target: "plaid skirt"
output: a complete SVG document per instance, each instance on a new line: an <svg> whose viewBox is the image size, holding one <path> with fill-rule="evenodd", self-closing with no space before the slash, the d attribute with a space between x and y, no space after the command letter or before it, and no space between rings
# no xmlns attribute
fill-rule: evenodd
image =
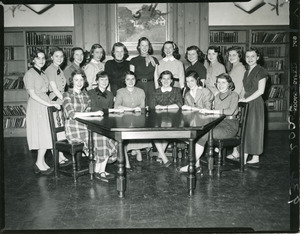
<svg viewBox="0 0 300 234"><path fill-rule="evenodd" d="M99 134L93 133L94 149L93 147L96 164L97 163L103 162L108 156L110 162L116 161L117 157L117 142L114 140L106 137ZM88 131L86 125L79 122L75 120L70 119L65 121L65 127L66 137L69 142L83 142L84 144L84 150L88 156Z"/></svg>

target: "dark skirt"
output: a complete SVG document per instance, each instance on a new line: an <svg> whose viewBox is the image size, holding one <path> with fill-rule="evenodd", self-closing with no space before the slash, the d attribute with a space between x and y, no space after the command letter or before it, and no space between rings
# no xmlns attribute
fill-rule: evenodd
<svg viewBox="0 0 300 234"><path fill-rule="evenodd" d="M138 87L144 90L145 94L145 106L150 106L152 102L152 98L153 98L155 92L155 88L154 81L151 81L143 82L139 80L138 79L136 86L137 87Z"/></svg>
<svg viewBox="0 0 300 234"><path fill-rule="evenodd" d="M246 153L254 155L259 155L263 153L264 130L265 121L264 110L264 103L262 97L258 97L258 98L249 102L249 108L247 121L246 125L245 136L245 153Z"/></svg>

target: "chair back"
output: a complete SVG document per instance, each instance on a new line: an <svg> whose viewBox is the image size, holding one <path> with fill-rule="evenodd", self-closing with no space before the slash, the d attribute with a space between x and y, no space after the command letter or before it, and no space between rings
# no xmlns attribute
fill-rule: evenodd
<svg viewBox="0 0 300 234"><path fill-rule="evenodd" d="M237 134L237 137L241 139L241 142L244 142L245 135L245 131L247 119L248 113L249 104L244 102L239 102L238 105L238 113L237 117L239 122L239 126Z"/></svg>
<svg viewBox="0 0 300 234"><path fill-rule="evenodd" d="M62 108L62 105L60 110L57 109L53 106L49 106L51 107L47 107L48 112L49 124L50 122L51 135L53 144L59 140L61 139L64 134L65 128L64 124L65 120ZM60 133L62 134L59 134Z"/></svg>

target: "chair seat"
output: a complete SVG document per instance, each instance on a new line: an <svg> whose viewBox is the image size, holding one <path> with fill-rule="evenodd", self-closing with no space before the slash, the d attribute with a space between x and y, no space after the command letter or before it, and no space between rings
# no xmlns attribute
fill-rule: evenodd
<svg viewBox="0 0 300 234"><path fill-rule="evenodd" d="M79 142L75 143L71 143L66 140L60 140L55 143L55 145L58 150L65 151L73 152L76 151L82 151L84 144L85 143Z"/></svg>
<svg viewBox="0 0 300 234"><path fill-rule="evenodd" d="M241 144L241 139L237 137L236 138L232 138L220 139L214 139L214 146L218 146L220 143L224 146L222 147L226 147L230 146L233 147L237 146Z"/></svg>

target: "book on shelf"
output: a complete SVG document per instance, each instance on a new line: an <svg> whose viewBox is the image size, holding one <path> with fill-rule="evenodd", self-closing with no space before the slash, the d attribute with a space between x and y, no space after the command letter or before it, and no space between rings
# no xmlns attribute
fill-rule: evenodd
<svg viewBox="0 0 300 234"><path fill-rule="evenodd" d="M270 33L272 32L255 32L253 33L252 34L252 43L283 43L285 38L286 33L284 32Z"/></svg>
<svg viewBox="0 0 300 234"><path fill-rule="evenodd" d="M24 117L11 117L7 118L4 118L3 121L3 126L4 130L6 128L25 128L26 122L26 118Z"/></svg>
<svg viewBox="0 0 300 234"><path fill-rule="evenodd" d="M280 47L263 47L259 48L261 52L265 59L266 58L271 57L271 58L274 57L280 57L280 53L281 49Z"/></svg>
<svg viewBox="0 0 300 234"><path fill-rule="evenodd" d="M264 61L264 67L268 70L283 70L284 68L284 63L283 59L278 59L280 60L272 60Z"/></svg>
<svg viewBox="0 0 300 234"><path fill-rule="evenodd" d="M280 86L272 86L269 92L269 98L283 98L284 96L284 94L285 88Z"/></svg>
<svg viewBox="0 0 300 234"><path fill-rule="evenodd" d="M267 107L269 111L283 111L284 109L284 103L282 99L280 100L269 100L267 103Z"/></svg>
<svg viewBox="0 0 300 234"><path fill-rule="evenodd" d="M24 87L24 83L23 78L21 75L19 78L15 79L9 78L5 78L3 84L3 88L6 89L23 89Z"/></svg>
<svg viewBox="0 0 300 234"><path fill-rule="evenodd" d="M284 74L280 73L276 73L271 75L270 76L272 85L273 84L281 84L282 80L282 75Z"/></svg>
<svg viewBox="0 0 300 234"><path fill-rule="evenodd" d="M53 45L57 44L60 45L71 45L73 44L72 35L68 34L69 35L63 34L50 34L31 32L26 32L26 44L29 45Z"/></svg>
<svg viewBox="0 0 300 234"><path fill-rule="evenodd" d="M210 34L210 42L215 43L226 43L239 42L238 32L231 32L215 31L211 31Z"/></svg>
<svg viewBox="0 0 300 234"><path fill-rule="evenodd" d="M3 116L21 116L26 115L26 110L24 106L22 105L10 106L12 105L6 105L8 106L3 106Z"/></svg>

